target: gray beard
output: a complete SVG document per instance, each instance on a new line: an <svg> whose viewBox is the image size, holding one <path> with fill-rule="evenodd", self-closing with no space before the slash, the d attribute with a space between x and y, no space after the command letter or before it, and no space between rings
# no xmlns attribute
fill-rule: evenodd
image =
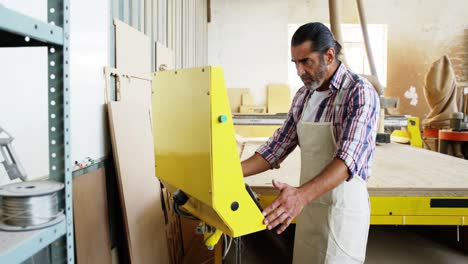
<svg viewBox="0 0 468 264"><path fill-rule="evenodd" d="M309 85L305 85L305 86L308 90L313 91L317 90L322 85L325 80L324 78L326 74L326 66L324 61L322 57L320 63L320 67L316 72L316 78L319 80L311 81L313 82ZM320 79L323 79L323 81L320 81ZM308 78L311 79L313 78Z"/></svg>
<svg viewBox="0 0 468 264"><path fill-rule="evenodd" d="M313 81L311 85L305 85L306 88L310 91L314 91L319 88L321 88L319 87L323 84L321 82L317 81L314 82Z"/></svg>

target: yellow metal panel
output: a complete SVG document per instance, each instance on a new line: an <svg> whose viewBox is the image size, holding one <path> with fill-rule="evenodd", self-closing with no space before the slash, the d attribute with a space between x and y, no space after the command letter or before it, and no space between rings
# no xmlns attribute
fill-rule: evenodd
<svg viewBox="0 0 468 264"><path fill-rule="evenodd" d="M410 135L410 145L413 146L422 148L423 146L421 135L419 120L419 118L417 117L409 117L408 120L408 131Z"/></svg>
<svg viewBox="0 0 468 264"><path fill-rule="evenodd" d="M174 71L158 72L153 77L153 125L156 159L156 174L171 190L180 189L186 193L191 198L183 207L188 211L210 225L233 237L237 237L265 229L262 223L264 218L252 199L246 191L241 168L227 94L221 68L206 67Z"/></svg>
<svg viewBox="0 0 468 264"><path fill-rule="evenodd" d="M234 134L234 129L231 116L227 93L224 82L222 69L217 67L211 67L211 105L212 145L212 163L213 173L212 177L213 189L213 206L225 223L229 226L232 231L231 236L236 237L251 233L265 229L265 225L261 224L264 218L252 199L246 191ZM238 210L232 210L231 207L233 203L238 203Z"/></svg>
<svg viewBox="0 0 468 264"><path fill-rule="evenodd" d="M276 199L276 194L275 196L271 195L259 195L259 201L262 207L262 208L266 208L268 206Z"/></svg>
<svg viewBox="0 0 468 264"><path fill-rule="evenodd" d="M468 224L468 208L431 208L430 203L431 199L468 199L468 197L388 197L376 196L370 198L371 202L371 225L459 225L463 226ZM260 203L264 209L276 198L276 195L260 195Z"/></svg>
<svg viewBox="0 0 468 264"><path fill-rule="evenodd" d="M468 208L434 208L430 206L431 199L454 199L467 198L465 197L400 197L402 196L395 197L375 196L370 198L371 200L371 215L392 215L407 216L411 215L430 216L445 216L468 215Z"/></svg>
<svg viewBox="0 0 468 264"><path fill-rule="evenodd" d="M371 225L457 225L462 226L466 225L466 220L468 220L467 216L435 216L431 215L419 216L389 216L371 215Z"/></svg>
<svg viewBox="0 0 468 264"><path fill-rule="evenodd" d="M213 208L195 199L189 199L187 203L182 207L191 214L200 219L207 224L220 230L224 233L231 235L232 231L224 222Z"/></svg>
<svg viewBox="0 0 468 264"><path fill-rule="evenodd" d="M262 208L266 208L268 206L275 200L277 196L275 195L259 195L259 202ZM296 218L295 218L292 223L295 224L296 222Z"/></svg>
<svg viewBox="0 0 468 264"><path fill-rule="evenodd" d="M180 189L208 205L211 205L211 166L210 162L211 144L210 115L210 74L209 67L205 68L186 69L175 71L158 72L153 75L153 129L155 145L156 163L156 174L162 180Z"/></svg>

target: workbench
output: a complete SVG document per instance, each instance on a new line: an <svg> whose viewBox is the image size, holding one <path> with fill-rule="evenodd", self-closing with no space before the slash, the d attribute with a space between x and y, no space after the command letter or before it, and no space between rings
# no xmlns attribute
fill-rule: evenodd
<svg viewBox="0 0 468 264"><path fill-rule="evenodd" d="M380 145L376 147L371 176L368 182L371 206L371 224L376 225L444 225L463 226L468 224L468 161L431 151L406 145L393 143L384 145ZM245 179L246 183L258 194L263 209L269 205L279 193L272 185L271 180L275 179L289 184L293 186L299 186L300 174L300 150L298 146L283 162L280 168L268 171ZM263 142L253 140L244 143L241 152L241 160L248 158Z"/></svg>

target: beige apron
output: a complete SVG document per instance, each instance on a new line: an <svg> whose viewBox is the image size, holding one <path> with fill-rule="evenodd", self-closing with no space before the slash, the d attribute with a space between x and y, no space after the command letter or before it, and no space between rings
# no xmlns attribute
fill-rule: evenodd
<svg viewBox="0 0 468 264"><path fill-rule="evenodd" d="M359 263L364 263L370 220L370 210L369 199L366 184L361 177L356 176L349 181L345 181L332 190L305 206L302 212L297 219L294 248L293 263L297 264L308 263L332 263L336 264ZM301 176L300 181L301 185L316 177L332 159L337 148L333 133L333 125L329 123L319 123L307 122L301 119L297 126L297 130L301 151Z"/></svg>

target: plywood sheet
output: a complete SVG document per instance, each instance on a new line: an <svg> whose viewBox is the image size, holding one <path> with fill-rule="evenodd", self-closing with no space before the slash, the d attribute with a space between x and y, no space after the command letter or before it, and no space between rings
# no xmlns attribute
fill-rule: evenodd
<svg viewBox="0 0 468 264"><path fill-rule="evenodd" d="M288 85L282 84L270 84L267 88L268 97L267 100L268 113L276 114L279 113L288 113L291 105L291 100L290 89Z"/></svg>
<svg viewBox="0 0 468 264"><path fill-rule="evenodd" d="M208 250L204 243L204 239L202 235L196 233L198 221L188 220L190 219L180 218L182 233L182 245L184 249L184 253L183 260L181 263L185 264L198 263L203 263L210 264L214 263L214 250Z"/></svg>
<svg viewBox="0 0 468 264"><path fill-rule="evenodd" d="M368 186L370 193L376 195L391 192L396 195L406 193L410 194L429 195L433 192L436 193L444 193L448 195L463 193L468 196L468 161L450 156L427 150L406 145L396 144L390 144L382 146L378 146L375 153L372 177L369 179Z"/></svg>
<svg viewBox="0 0 468 264"><path fill-rule="evenodd" d="M249 89L247 88L230 88L228 89L227 89L229 101L231 109L231 113L239 113L240 109L239 108L242 104L242 94L249 93Z"/></svg>
<svg viewBox="0 0 468 264"><path fill-rule="evenodd" d="M242 95L242 105L253 105L253 98L251 94L249 93L245 93L243 94Z"/></svg>
<svg viewBox="0 0 468 264"><path fill-rule="evenodd" d="M99 169L73 179L73 205L74 215L75 235L76 255L78 263L97 263L112 264L109 224L107 205L105 171L103 167Z"/></svg>
<svg viewBox="0 0 468 264"><path fill-rule="evenodd" d="M173 211L172 204L172 194L167 189L163 189L164 204L166 216L166 230L168 246L170 254L171 264L182 263L183 251L184 253L183 242L181 224L181 220L179 216Z"/></svg>
<svg viewBox="0 0 468 264"><path fill-rule="evenodd" d="M113 150L115 159L118 182L124 216L124 224L128 239L129 250L132 263L169 263L167 243L165 232L164 214L162 208L160 183L155 176L155 170L153 142L151 122L151 83L143 80L123 78L120 83L121 101L108 103L108 107Z"/></svg>
<svg viewBox="0 0 468 264"><path fill-rule="evenodd" d="M149 37L136 29L114 18L115 30L115 52L116 54L115 58L116 68L122 71L130 74L145 75L149 76L151 73L151 41Z"/></svg>
<svg viewBox="0 0 468 264"><path fill-rule="evenodd" d="M393 143L382 146L377 146L372 169L372 175L369 180L368 187L370 194L374 196L404 196L408 195L417 196L430 196L434 195L441 196L445 195L450 196L468 195L468 161L423 149L412 147L410 146ZM246 179L246 183L259 189L264 190L274 190L271 186L271 178L274 178L294 186L298 185L300 177L300 154L290 155L282 164L281 169L268 171L256 176L252 176ZM243 149L242 159L248 158L262 143L246 143Z"/></svg>

